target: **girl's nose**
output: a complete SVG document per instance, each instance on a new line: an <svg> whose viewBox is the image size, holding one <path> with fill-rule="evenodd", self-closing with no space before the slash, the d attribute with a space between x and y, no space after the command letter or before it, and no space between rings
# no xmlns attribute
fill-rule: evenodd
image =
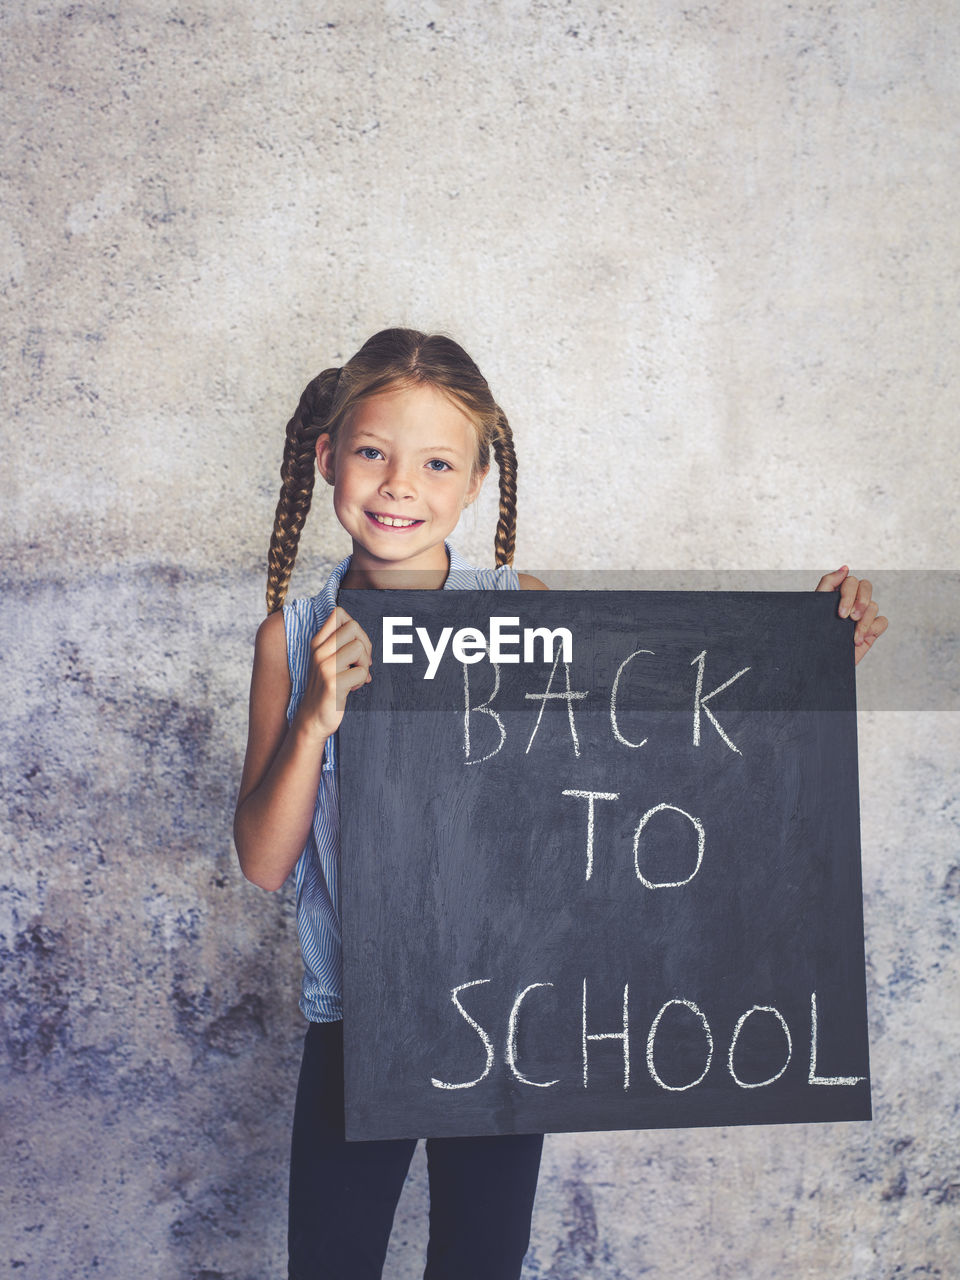
<svg viewBox="0 0 960 1280"><path fill-rule="evenodd" d="M385 496L397 500L416 497L416 488L414 480L409 468L398 464L390 468L382 483L380 492Z"/></svg>

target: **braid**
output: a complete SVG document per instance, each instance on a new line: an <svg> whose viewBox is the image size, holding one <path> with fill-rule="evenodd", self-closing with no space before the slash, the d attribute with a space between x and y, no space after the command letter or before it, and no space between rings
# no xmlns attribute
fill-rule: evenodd
<svg viewBox="0 0 960 1280"><path fill-rule="evenodd" d="M498 410L496 431L491 444L499 468L499 518L495 538L495 563L497 567L511 564L514 556L516 529L516 477L517 463L511 428L502 410Z"/></svg>
<svg viewBox="0 0 960 1280"><path fill-rule="evenodd" d="M272 614L282 607L296 558L301 531L310 508L315 476L315 446L320 430L329 414L340 373L338 368L323 371L308 384L287 427L281 475L282 483L269 550L266 598L268 614Z"/></svg>

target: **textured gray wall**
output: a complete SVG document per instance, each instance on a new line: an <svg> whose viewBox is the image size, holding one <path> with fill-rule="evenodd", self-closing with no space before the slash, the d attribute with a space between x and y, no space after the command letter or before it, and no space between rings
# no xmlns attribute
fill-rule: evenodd
<svg viewBox="0 0 960 1280"><path fill-rule="evenodd" d="M0 1271L31 1279L256 1280L282 1274L287 1141L301 1035L291 895L263 895L240 878L228 834L245 733L246 689L285 422L304 382L388 322L449 330L474 354L515 424L522 467L520 568L805 569L808 582L845 559L906 603L860 673L865 900L875 1113L873 1125L560 1136L547 1142L528 1278L956 1276L959 1253L957 923L960 877L956 680L956 579L924 578L921 627L912 571L956 568L960 11L952 0L694 5L500 2L59 3L6 2L0 20L5 110L0 282L4 295L2 861L0 927L3 1118ZM423 1249L424 1173L418 1160L398 1215L388 1276L416 1277ZM323 494L308 528L293 590L313 591L346 545ZM493 533L491 492L458 541L486 563Z"/></svg>

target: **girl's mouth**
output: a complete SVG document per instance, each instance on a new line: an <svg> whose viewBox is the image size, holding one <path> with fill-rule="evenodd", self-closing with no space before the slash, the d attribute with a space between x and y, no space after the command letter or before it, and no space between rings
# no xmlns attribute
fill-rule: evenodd
<svg viewBox="0 0 960 1280"><path fill-rule="evenodd" d="M424 522L419 519L412 519L368 511L364 511L367 518L378 527L402 531L420 526Z"/></svg>

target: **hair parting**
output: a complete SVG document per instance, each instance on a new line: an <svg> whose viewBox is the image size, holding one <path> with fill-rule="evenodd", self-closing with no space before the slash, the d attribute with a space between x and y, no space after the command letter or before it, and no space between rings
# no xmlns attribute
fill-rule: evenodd
<svg viewBox="0 0 960 1280"><path fill-rule="evenodd" d="M478 368L463 348L445 335L427 335L412 329L394 328L375 333L341 369L327 369L309 383L287 428L281 476L282 484L268 556L267 607L269 614L282 608L295 562L301 533L310 507L315 477L316 440L324 432L334 444L338 431L354 407L361 401L394 388L422 384L442 390L470 419L477 433L477 469L486 471L492 450L499 469L499 515L495 538L495 566L512 564L516 532L516 459L511 428Z"/></svg>

